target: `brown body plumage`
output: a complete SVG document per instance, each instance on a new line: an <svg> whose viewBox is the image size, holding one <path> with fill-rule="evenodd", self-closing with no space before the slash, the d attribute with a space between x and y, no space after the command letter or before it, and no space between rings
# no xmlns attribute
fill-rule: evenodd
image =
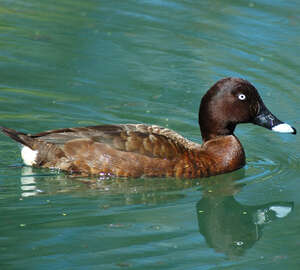
<svg viewBox="0 0 300 270"><path fill-rule="evenodd" d="M66 129L50 131L32 135L19 134L14 130L3 128L4 133L12 137L19 137L19 141L30 148L39 151L33 166L49 168L56 168L73 173L85 175L95 175L102 174L114 176L137 177L147 176L154 177L162 176L191 178L208 176L226 172L241 167L246 163L243 149L237 138L232 135L225 138L212 140L203 145L197 144L184 138L172 130L156 126L126 124L128 125L109 125ZM216 151L220 147L223 151Z"/></svg>

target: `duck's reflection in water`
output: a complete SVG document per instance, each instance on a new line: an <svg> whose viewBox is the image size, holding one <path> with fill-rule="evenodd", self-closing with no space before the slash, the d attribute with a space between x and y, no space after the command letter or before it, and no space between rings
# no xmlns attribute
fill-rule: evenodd
<svg viewBox="0 0 300 270"><path fill-rule="evenodd" d="M244 205L237 201L234 197L246 184L237 183L239 179L244 179L244 175L243 170L230 174L196 180L166 179L86 179L81 179L77 178L71 179L61 174L55 175L42 176L42 179L35 179L34 169L28 167L24 167L21 179L21 188L23 197L39 195L42 191L37 187L41 185L44 193L52 193L69 192L74 195L79 191L81 196L84 194L89 197L89 192L82 193L82 187L95 191L97 194L110 195L115 195L119 194L123 200L119 205L148 204L167 203L171 201L178 201L188 195L181 192L173 192L199 186L202 193L201 199L197 202L196 207L199 229L200 232L204 237L209 247L213 248L217 252L223 253L230 257L243 255L244 252L255 244L261 238L263 226L272 222L277 219L286 217L293 209L293 202L272 202L259 205ZM42 184L46 182L53 183L51 187ZM74 181L83 185L74 185ZM40 178L41 174L36 176Z"/></svg>
<svg viewBox="0 0 300 270"><path fill-rule="evenodd" d="M242 187L243 185L227 179L227 181L220 181L203 185L202 184L203 196L196 206L199 229L200 233L205 237L207 244L217 252L223 253L230 257L243 255L244 252L251 247L259 240L262 235L262 229L264 225L268 224L277 219L286 217L293 209L293 202L283 202L277 201L259 205L244 205L237 201L234 196Z"/></svg>
<svg viewBox="0 0 300 270"><path fill-rule="evenodd" d="M42 192L41 190L37 188L37 184L36 181L35 176L31 167L23 167L22 170L22 175L20 179L21 187L20 185L21 191L21 196L23 197L27 197L34 196Z"/></svg>

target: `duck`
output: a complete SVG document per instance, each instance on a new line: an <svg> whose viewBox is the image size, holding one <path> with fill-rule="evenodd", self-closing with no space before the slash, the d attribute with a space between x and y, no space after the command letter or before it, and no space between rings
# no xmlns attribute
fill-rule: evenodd
<svg viewBox="0 0 300 270"><path fill-rule="evenodd" d="M119 124L66 128L47 131L35 134L28 134L4 127L0 127L3 133L22 145L21 154L24 164L28 166L56 169L63 171L71 175L107 177L121 177L132 178L155 177L196 178L207 177L230 172L241 168L246 164L245 152L241 143L234 133L236 126L242 123L252 123L276 132L296 134L296 129L290 125L281 121L271 113L265 105L256 88L248 81L241 78L227 77L220 80L210 87L200 102L199 115L198 119L202 138L202 145L185 138L173 130L155 125L137 124Z"/></svg>

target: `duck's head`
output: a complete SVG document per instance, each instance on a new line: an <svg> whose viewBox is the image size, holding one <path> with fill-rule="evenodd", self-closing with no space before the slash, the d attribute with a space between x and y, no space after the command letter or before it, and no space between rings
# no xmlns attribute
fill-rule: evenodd
<svg viewBox="0 0 300 270"><path fill-rule="evenodd" d="M233 134L236 125L240 123L252 123L277 132L289 133L296 134L296 129L289 125L281 121L270 112L264 104L256 88L249 81L239 78L228 77L220 80L212 86L202 98L199 111L199 123L203 140L206 141L216 137L229 135Z"/></svg>

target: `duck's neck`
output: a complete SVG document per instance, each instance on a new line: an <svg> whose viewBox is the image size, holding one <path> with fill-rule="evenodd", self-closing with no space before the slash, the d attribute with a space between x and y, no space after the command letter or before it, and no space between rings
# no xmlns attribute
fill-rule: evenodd
<svg viewBox="0 0 300 270"><path fill-rule="evenodd" d="M199 121L200 129L201 133L203 142L204 142L217 138L230 135L234 135L233 132L235 128L236 125L234 124L228 123L224 123L216 122L212 120L207 120L207 121L200 123Z"/></svg>

